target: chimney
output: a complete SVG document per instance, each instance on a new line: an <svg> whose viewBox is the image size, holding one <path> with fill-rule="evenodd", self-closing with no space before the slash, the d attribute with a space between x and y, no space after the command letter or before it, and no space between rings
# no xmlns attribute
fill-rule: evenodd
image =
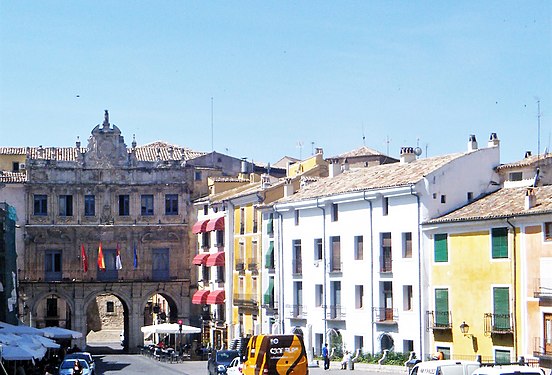
<svg viewBox="0 0 552 375"><path fill-rule="evenodd" d="M247 158L242 158L241 164L241 168L240 172L244 174L247 174L249 172L249 168L247 160Z"/></svg>
<svg viewBox="0 0 552 375"><path fill-rule="evenodd" d="M491 133L490 136L488 144L488 147L494 147L499 146L500 142L498 138L496 133Z"/></svg>
<svg viewBox="0 0 552 375"><path fill-rule="evenodd" d="M471 152L477 150L478 148L477 140L475 135L471 134L469 137L468 146L468 152Z"/></svg>
<svg viewBox="0 0 552 375"><path fill-rule="evenodd" d="M416 160L416 156L414 152L414 148L412 147L401 147L400 152L400 164L409 163L413 161Z"/></svg>
<svg viewBox="0 0 552 375"><path fill-rule="evenodd" d="M315 148L315 154L323 154L323 148L319 147Z"/></svg>
<svg viewBox="0 0 552 375"><path fill-rule="evenodd" d="M525 196L525 210L528 210L533 208L536 204L536 197L534 189L531 188L527 188Z"/></svg>
<svg viewBox="0 0 552 375"><path fill-rule="evenodd" d="M288 177L289 178L285 178L284 189L284 197L288 197L293 195L294 193L294 188L292 183L292 179Z"/></svg>
<svg viewBox="0 0 552 375"><path fill-rule="evenodd" d="M532 152L530 151L526 151L525 154L524 158L528 158L532 156Z"/></svg>
<svg viewBox="0 0 552 375"><path fill-rule="evenodd" d="M331 178L335 177L341 173L341 168L339 164L339 159L330 159L329 172L329 177Z"/></svg>
<svg viewBox="0 0 552 375"><path fill-rule="evenodd" d="M264 173L261 177L261 187L263 190L271 186L270 177L269 175L265 174Z"/></svg>

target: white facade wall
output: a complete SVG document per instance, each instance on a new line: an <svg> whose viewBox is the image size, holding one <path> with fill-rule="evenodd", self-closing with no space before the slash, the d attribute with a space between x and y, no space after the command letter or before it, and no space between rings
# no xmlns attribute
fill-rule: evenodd
<svg viewBox="0 0 552 375"><path fill-rule="evenodd" d="M474 199L497 188L491 181L499 181L494 169L499 163L499 147L495 146L469 152L430 173L413 185L391 188L373 189L365 192L338 194L289 203L277 203L274 208L282 216L281 227L275 226L275 236L280 236L274 247L281 260L279 303L279 310L285 333L298 326L306 333L311 325L313 334L323 335L325 342L331 329L341 332L344 349L353 350L359 346L359 337L363 337L362 350L366 353L379 353L382 348L382 337L392 338L395 352L414 350L420 359L427 354L430 332L426 332L426 313L428 307L426 263L430 261L431 249L423 250L425 244L420 238L420 223L447 213L468 203L468 195ZM341 282L341 304L345 310L342 319L324 319L330 311L316 305L316 285L323 285L326 307L334 304L331 285L337 281ZM340 236L342 273L330 273L330 240L332 236ZM381 273L381 233L391 233L391 271ZM293 240L301 240L302 260L302 275L293 275ZM314 238L324 238L325 262L315 265L314 257ZM355 260L353 255L355 235L364 238L364 260ZM302 313L292 317L291 311L298 301L295 295L298 281L302 283ZM411 233L412 257L404 257L403 233ZM393 318L379 322L377 312L380 308L392 306ZM356 308L355 285L364 288L363 308ZM338 221L331 221L331 205L338 204ZM391 283L392 301L384 296L385 283ZM321 342L312 340L315 353L319 353ZM385 197L388 203L387 215L382 208ZM295 210L299 210L299 223L295 226ZM325 209L325 220L320 206ZM410 298L407 291L411 288Z"/></svg>

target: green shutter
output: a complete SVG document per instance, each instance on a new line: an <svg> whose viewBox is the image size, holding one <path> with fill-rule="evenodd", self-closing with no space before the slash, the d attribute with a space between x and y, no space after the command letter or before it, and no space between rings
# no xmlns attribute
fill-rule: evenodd
<svg viewBox="0 0 552 375"><path fill-rule="evenodd" d="M264 295L263 298L263 303L266 305L272 305L274 301L273 300L274 279L275 278L271 277L270 276L269 280L269 284L267 290Z"/></svg>
<svg viewBox="0 0 552 375"><path fill-rule="evenodd" d="M509 296L509 287L497 287L493 289L494 314L493 325L494 330L510 330L510 319Z"/></svg>
<svg viewBox="0 0 552 375"><path fill-rule="evenodd" d="M267 223L267 232L268 234L272 234L273 232L273 217L271 214L270 217Z"/></svg>
<svg viewBox="0 0 552 375"><path fill-rule="evenodd" d="M449 310L448 293L448 289L435 289L435 322L437 326L445 327L449 326Z"/></svg>
<svg viewBox="0 0 552 375"><path fill-rule="evenodd" d="M492 228L492 258L508 258L508 228Z"/></svg>
<svg viewBox="0 0 552 375"><path fill-rule="evenodd" d="M274 267L274 242L272 241L270 241L269 249L267 251L265 257L265 268L269 269L273 269Z"/></svg>
<svg viewBox="0 0 552 375"><path fill-rule="evenodd" d="M434 239L434 256L435 262L447 262L448 260L448 251L447 238L447 234L435 234Z"/></svg>

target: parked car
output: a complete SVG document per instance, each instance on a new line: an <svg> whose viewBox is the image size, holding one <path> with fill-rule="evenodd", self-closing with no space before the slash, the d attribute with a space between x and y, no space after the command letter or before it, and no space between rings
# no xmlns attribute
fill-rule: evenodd
<svg viewBox="0 0 552 375"><path fill-rule="evenodd" d="M476 361L445 360L433 360L431 361L421 362L415 365L410 371L410 375L471 375L482 365Z"/></svg>
<svg viewBox="0 0 552 375"><path fill-rule="evenodd" d="M490 367L483 367L476 369L473 373L473 375L536 375L543 375L546 373L542 368L518 365L497 365Z"/></svg>
<svg viewBox="0 0 552 375"><path fill-rule="evenodd" d="M64 357L64 361L66 359L81 359L85 360L90 368L90 373L93 375L95 374L95 363L91 353L87 352L76 352L68 354Z"/></svg>
<svg viewBox="0 0 552 375"><path fill-rule="evenodd" d="M236 350L219 350L213 352L209 357L207 365L208 369L210 375L218 375L227 373L227 368L232 360L237 357L239 357L239 352Z"/></svg>
<svg viewBox="0 0 552 375"><path fill-rule="evenodd" d="M226 374L229 375L242 375L242 370L243 364L241 360L240 356L238 356L233 359L227 367L226 370Z"/></svg>
<svg viewBox="0 0 552 375"><path fill-rule="evenodd" d="M59 368L59 375L73 375L73 367L75 363L76 360L78 360L82 368L82 375L92 375L91 369L90 368L86 360L82 359L64 359Z"/></svg>

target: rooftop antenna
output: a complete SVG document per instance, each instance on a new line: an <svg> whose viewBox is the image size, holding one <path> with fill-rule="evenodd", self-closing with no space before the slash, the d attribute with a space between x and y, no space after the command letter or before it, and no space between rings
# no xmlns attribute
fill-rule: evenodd
<svg viewBox="0 0 552 375"><path fill-rule="evenodd" d="M311 141L311 156L315 155L314 154L314 146L315 142L313 141Z"/></svg>
<svg viewBox="0 0 552 375"><path fill-rule="evenodd" d="M211 137L212 155L211 153L212 161L212 165L214 168L214 122L213 117L214 119L213 102L213 97L211 97Z"/></svg>
<svg viewBox="0 0 552 375"><path fill-rule="evenodd" d="M540 121L541 117L540 106L540 100L537 96L536 99L537 105L537 109L538 135L537 159L537 166L540 166Z"/></svg>
<svg viewBox="0 0 552 375"><path fill-rule="evenodd" d="M363 146L366 146L365 141L365 140L364 125L363 127L362 125L362 136Z"/></svg>
<svg viewBox="0 0 552 375"><path fill-rule="evenodd" d="M298 147L300 152L299 157L300 155L299 159L302 160L302 150L304 143L305 142L299 141L297 143L297 149Z"/></svg>
<svg viewBox="0 0 552 375"><path fill-rule="evenodd" d="M390 139L388 135L387 134L385 142L386 144L386 154L389 155L389 145L391 140Z"/></svg>

